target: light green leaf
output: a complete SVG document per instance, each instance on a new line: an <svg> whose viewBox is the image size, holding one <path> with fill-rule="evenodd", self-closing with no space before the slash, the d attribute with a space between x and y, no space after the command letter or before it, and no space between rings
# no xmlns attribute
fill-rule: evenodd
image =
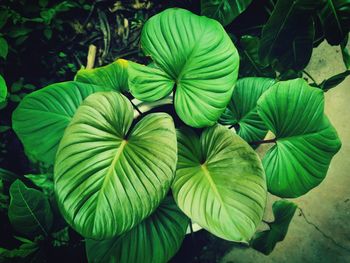
<svg viewBox="0 0 350 263"><path fill-rule="evenodd" d="M8 91L7 90L7 86L5 81L3 77L2 76L1 74L0 77L0 103L5 102L6 100Z"/></svg>
<svg viewBox="0 0 350 263"><path fill-rule="evenodd" d="M6 40L7 39L5 39L1 37L0 38L0 58L1 56L4 60L5 59L7 58L8 50L8 44Z"/></svg>
<svg viewBox="0 0 350 263"><path fill-rule="evenodd" d="M217 20L225 26L229 24L249 6L252 0L201 0L201 14Z"/></svg>
<svg viewBox="0 0 350 263"><path fill-rule="evenodd" d="M123 59L118 59L118 60L108 65L101 67L93 69L80 69L75 77L75 81L92 84L105 87L110 89L124 93L128 91L128 84L127 61Z"/></svg>
<svg viewBox="0 0 350 263"><path fill-rule="evenodd" d="M79 105L81 104L84 99L94 92L106 90L106 88L83 83L79 83L71 81L53 84L42 89L34 92L26 96L15 110L12 117L13 124L13 128L23 144L26 152L31 155L34 159L45 162L53 165L58 145L63 135L65 129Z"/></svg>
<svg viewBox="0 0 350 263"><path fill-rule="evenodd" d="M297 197L306 193L320 183L326 175L331 160L335 153L340 149L341 143L335 130L328 120L324 115L324 96L322 91L316 88L310 87L304 79L296 79L294 80L278 82L261 96L258 102L258 113L268 127L276 136L277 140L276 144L268 152L262 161L266 172L268 188L271 193L283 197Z"/></svg>
<svg viewBox="0 0 350 263"><path fill-rule="evenodd" d="M188 129L183 129L178 133L179 157L175 179L172 186L174 198L181 210L195 222L215 235L228 240L247 243L253 235L262 218L266 200L266 186L264 170L256 153L244 140L223 126L216 125L204 130L200 138L192 131Z"/></svg>
<svg viewBox="0 0 350 263"><path fill-rule="evenodd" d="M126 97L116 92L95 93L87 98L77 111L66 131L59 148L56 161L54 178L56 195L64 217L75 230L85 237L96 239L112 238L129 230L153 212L165 196L169 189L174 176L177 157L177 147L175 130L172 118L167 113L156 113L147 115L131 129L131 125L133 121L133 107Z"/></svg>
<svg viewBox="0 0 350 263"><path fill-rule="evenodd" d="M294 215L297 208L297 205L293 203L286 200L279 200L274 203L272 207L274 216L274 222L268 224L271 229L263 231L257 233L251 243L251 246L255 249L267 255L271 253L278 242L283 241L287 233L289 225Z"/></svg>
<svg viewBox="0 0 350 263"><path fill-rule="evenodd" d="M171 197L166 197L162 203L152 215L143 221L128 232L118 237L112 239L100 241L96 241L89 239L86 242L86 249L89 262L114 263L114 262L123 263L137 262L150 263L161 263L168 262L179 249L185 236L189 221L187 217L182 213L176 205Z"/></svg>
<svg viewBox="0 0 350 263"><path fill-rule="evenodd" d="M147 101L158 100L162 96L166 96L170 91L171 82L174 82L175 97L174 102L176 111L183 122L194 127L203 127L213 125L218 119L226 107L232 94L237 77L238 71L239 58L237 50L221 25L216 21L203 16L198 16L188 11L177 8L164 10L147 21L143 29L141 39L141 45L146 54L151 56L157 69L148 69L132 66L129 75L129 86L132 94L138 99L142 99L146 97ZM154 87L160 83L160 85L155 92L151 92Z"/></svg>
<svg viewBox="0 0 350 263"><path fill-rule="evenodd" d="M238 126L237 134L242 137L245 141L250 142L261 140L266 136L268 130L258 114L256 109L258 100L263 93L275 83L273 79L253 77L249 77L238 80L232 97L228 106L224 113L220 119L220 123L227 125L231 125Z"/></svg>
<svg viewBox="0 0 350 263"><path fill-rule="evenodd" d="M10 187L10 196L11 198L9 207L8 212L9 219L12 226L19 232L25 235L30 237L34 237L38 235L47 235L52 225L53 217L51 210L50 205L43 193L37 190L26 187L20 180L16 180Z"/></svg>

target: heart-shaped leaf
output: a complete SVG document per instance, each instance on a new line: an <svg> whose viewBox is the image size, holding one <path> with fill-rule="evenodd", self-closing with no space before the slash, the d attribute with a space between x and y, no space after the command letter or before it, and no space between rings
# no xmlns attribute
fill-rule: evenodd
<svg viewBox="0 0 350 263"><path fill-rule="evenodd" d="M49 164L53 164L59 143L67 126L76 110L83 100L91 94L98 91L104 91L106 88L98 86L70 81L50 85L40 90L33 92L25 97L13 113L12 119L13 123L13 128L23 144L26 152L34 159L45 162Z"/></svg>
<svg viewBox="0 0 350 263"><path fill-rule="evenodd" d="M249 242L262 218L266 200L266 188L265 175L259 158L252 148L240 137L221 125L216 125L204 130L199 139L193 131L186 129L181 130L178 134L179 157L175 179L172 186L174 198L181 210L195 222L215 235L225 239L240 242Z"/></svg>
<svg viewBox="0 0 350 263"><path fill-rule="evenodd" d="M201 0L201 14L217 20L225 26L229 24L249 6L252 0Z"/></svg>
<svg viewBox="0 0 350 263"><path fill-rule="evenodd" d="M16 180L10 187L10 195L11 199L8 212L9 219L13 227L19 232L29 237L35 237L38 235L47 235L50 228L51 228L53 217L51 210L50 205L43 193L39 191L34 189L28 188L20 180Z"/></svg>
<svg viewBox="0 0 350 263"><path fill-rule="evenodd" d="M114 262L123 263L137 262L152 263L162 263L167 262L178 251L185 236L189 221L187 217L182 213L176 205L171 197L166 197L161 204L153 214L129 231L118 237L111 239L100 241L96 241L89 239L86 242L86 249L89 262L114 263Z"/></svg>
<svg viewBox="0 0 350 263"><path fill-rule="evenodd" d="M245 141L250 142L261 140L266 136L268 130L258 114L256 109L258 100L263 93L275 83L274 79L249 77L238 80L231 99L226 110L220 119L220 123L227 125L235 125L238 135L242 137Z"/></svg>
<svg viewBox="0 0 350 263"><path fill-rule="evenodd" d="M264 158L263 162L267 178L267 183L269 191L274 194L283 197L297 197L304 194L319 184L325 177L331 160L335 153L340 149L341 143L335 130L328 120L324 115L324 96L322 91L316 88L310 87L305 80L301 79L292 80L279 82L272 87L262 95L258 102L258 113L268 127L276 136L277 140L276 144L268 152Z"/></svg>
<svg viewBox="0 0 350 263"><path fill-rule="evenodd" d="M153 212L160 203L170 188L170 184L173 179L177 160L177 146L175 130L173 120L168 114L162 113L149 114L136 124L135 128L130 128L133 121L133 107L126 97L116 92L101 92L89 96L78 109L66 130L59 147L55 164L54 177L56 195L63 215L70 225L84 237L96 239L112 238L129 230Z"/></svg>
<svg viewBox="0 0 350 263"><path fill-rule="evenodd" d="M187 124L194 127L203 127L213 125L221 115L230 99L237 78L239 59L237 50L221 25L216 21L202 16L198 16L182 9L175 8L166 10L154 16L148 20L143 29L141 39L141 45L146 54L151 56L156 66L151 68L137 66L133 63L129 63L129 83L130 91L137 99L151 101L157 100L175 90L175 109L180 118Z"/></svg>
<svg viewBox="0 0 350 263"><path fill-rule="evenodd" d="M255 249L267 255L271 253L278 242L283 241L287 233L289 225L294 215L297 208L297 205L293 203L286 200L279 200L274 203L272 207L274 216L274 222L268 224L271 229L263 231L257 233L251 243L251 246Z"/></svg>
<svg viewBox="0 0 350 263"><path fill-rule="evenodd" d="M101 67L93 69L82 69L78 71L75 77L75 81L92 84L94 85L101 86L123 93L128 91L128 82L127 65L127 61L123 59L118 59L118 60L108 65Z"/></svg>

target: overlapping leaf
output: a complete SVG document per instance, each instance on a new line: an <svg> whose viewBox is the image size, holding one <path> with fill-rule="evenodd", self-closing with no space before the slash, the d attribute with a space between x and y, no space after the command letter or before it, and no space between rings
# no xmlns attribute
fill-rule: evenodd
<svg viewBox="0 0 350 263"><path fill-rule="evenodd" d="M34 159L45 162L49 164L53 164L59 143L63 135L65 129L71 120L73 115L78 107L86 97L95 92L107 90L106 88L89 84L74 82L72 81L53 84L30 94L25 97L13 113L12 119L13 123L13 128L23 144L26 152Z"/></svg>
<svg viewBox="0 0 350 263"><path fill-rule="evenodd" d="M201 0L201 14L217 20L225 26L230 23L249 6L252 0Z"/></svg>
<svg viewBox="0 0 350 263"><path fill-rule="evenodd" d="M100 241L95 241L90 239L86 241L86 249L89 262L114 263L114 262L123 263L135 262L154 263L162 263L166 262L178 251L185 236L189 221L187 217L180 211L171 197L167 197L152 215L143 221L128 232L118 237L111 239Z"/></svg>
<svg viewBox="0 0 350 263"><path fill-rule="evenodd" d="M267 178L267 182L269 191L274 194L283 197L297 197L304 194L319 184L325 177L331 160L335 153L339 150L341 143L335 130L324 114L324 96L321 90L309 86L304 79L296 79L295 80L285 81L277 83L262 95L258 102L258 113L268 127L276 136L277 140L276 145L271 148L263 159L264 166Z"/></svg>
<svg viewBox="0 0 350 263"><path fill-rule="evenodd" d="M132 94L138 99L150 101L158 100L175 89L175 108L178 115L186 124L196 127L203 127L213 125L223 112L232 94L234 85L237 79L239 59L237 50L221 25L216 21L208 18L195 15L188 11L174 8L166 10L150 18L143 28L141 40L141 45L146 54L150 55L157 67L148 68L137 66L133 63L129 63L129 86Z"/></svg>
<svg viewBox="0 0 350 263"><path fill-rule="evenodd" d="M178 135L179 157L175 179L172 186L174 198L181 210L194 221L215 235L225 239L240 242L249 242L262 218L266 200L266 188L265 175L260 161L257 155L244 140L223 126L216 125L204 130L200 138L192 131L188 129L181 130Z"/></svg>
<svg viewBox="0 0 350 263"><path fill-rule="evenodd" d="M236 86L229 104L223 115L221 116L220 120L221 124L238 126L237 134L248 142L257 141L263 139L266 135L268 130L258 114L256 109L258 100L263 93L275 83L274 79L249 77L238 80Z"/></svg>
<svg viewBox="0 0 350 263"><path fill-rule="evenodd" d="M58 150L54 177L56 195L64 217L74 229L87 238L99 239L110 238L128 231L153 212L160 203L169 189L175 170L177 158L177 147L175 131L173 120L167 113L156 113L147 115L130 130L133 119L133 107L126 97L116 92L103 92L90 95L79 108L73 118L65 133Z"/></svg>
<svg viewBox="0 0 350 263"><path fill-rule="evenodd" d="M101 67L93 69L83 69L79 70L75 78L76 81L95 85L100 86L123 93L128 91L128 80L127 65L127 61L123 59L119 59L114 62L108 65Z"/></svg>
<svg viewBox="0 0 350 263"><path fill-rule="evenodd" d="M296 204L293 203L286 200L279 200L274 203L272 207L274 216L274 222L268 224L271 229L263 231L257 233L254 237L251 244L253 248L267 255L271 253L278 242L283 241L287 233L289 225L294 215L297 208Z"/></svg>

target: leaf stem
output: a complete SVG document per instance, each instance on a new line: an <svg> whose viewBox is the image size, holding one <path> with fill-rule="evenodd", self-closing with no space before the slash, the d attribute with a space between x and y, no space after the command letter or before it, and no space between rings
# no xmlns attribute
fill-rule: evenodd
<svg viewBox="0 0 350 263"><path fill-rule="evenodd" d="M312 77L312 75L307 72L308 71L303 70L303 73L307 76L318 86L319 86L315 79Z"/></svg>
<svg viewBox="0 0 350 263"><path fill-rule="evenodd" d="M277 139L278 138L275 138L271 139L258 141L254 141L249 143L251 145L257 145L271 143L276 143Z"/></svg>
<svg viewBox="0 0 350 263"><path fill-rule="evenodd" d="M143 114L139 109L132 101L131 99L129 100L136 111L141 115Z"/></svg>

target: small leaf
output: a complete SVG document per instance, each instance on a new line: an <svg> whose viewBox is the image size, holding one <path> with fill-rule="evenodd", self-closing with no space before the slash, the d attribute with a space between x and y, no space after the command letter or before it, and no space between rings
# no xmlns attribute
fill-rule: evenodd
<svg viewBox="0 0 350 263"><path fill-rule="evenodd" d="M5 80L2 76L1 74L0 76L0 103L5 102L7 97L8 92L7 90L7 86Z"/></svg>
<svg viewBox="0 0 350 263"><path fill-rule="evenodd" d="M52 37L52 29L50 28L45 28L43 32L43 33L47 40L50 40Z"/></svg>
<svg viewBox="0 0 350 263"><path fill-rule="evenodd" d="M262 140L266 135L268 130L264 123L261 119L257 112L257 101L263 93L275 83L273 79L253 77L246 78L243 78L238 80L228 107L220 118L220 123L227 125L233 125L238 126L237 134L245 140L245 141L250 142Z"/></svg>
<svg viewBox="0 0 350 263"><path fill-rule="evenodd" d="M42 189L43 192L48 196L49 196L53 193L54 187L52 177L52 175L48 174L27 174L29 175L25 175L25 177L32 181L34 185L35 185Z"/></svg>
<svg viewBox="0 0 350 263"><path fill-rule="evenodd" d="M6 40L7 39L5 39L1 37L0 38L0 58L1 56L4 60L5 59L7 58L8 50L8 44Z"/></svg>
<svg viewBox="0 0 350 263"><path fill-rule="evenodd" d="M1 9L0 12L0 28L1 30L6 23L10 15L9 16L9 12L8 9Z"/></svg>
<svg viewBox="0 0 350 263"><path fill-rule="evenodd" d="M112 90L118 91L124 93L128 91L128 74L127 70L128 62L123 59L118 59L118 60L108 65L101 67L93 69L80 69L77 73L75 77L75 81L92 84L99 86L103 86Z"/></svg>
<svg viewBox="0 0 350 263"><path fill-rule="evenodd" d="M78 107L86 97L95 92L106 90L104 87L96 86L88 84L75 82L72 81L53 84L32 93L26 96L13 113L12 118L13 124L13 128L23 144L26 152L31 155L34 159L45 162L53 165L58 145L63 135L64 131Z"/></svg>
<svg viewBox="0 0 350 263"><path fill-rule="evenodd" d="M219 0L221 1L215 0L201 0L201 14L217 20L225 26L229 24L239 15L246 10L246 9L250 4L253 0Z"/></svg>
<svg viewBox="0 0 350 263"><path fill-rule="evenodd" d="M11 94L9 98L9 100L13 102L17 102L17 103L21 101L22 99L19 95L15 94Z"/></svg>
<svg viewBox="0 0 350 263"><path fill-rule="evenodd" d="M294 215L297 208L297 205L293 203L286 200L279 200L274 203L272 208L274 216L274 222L270 223L269 224L270 229L265 231L259 232L255 235L250 245L255 249L267 255L271 253L278 242L283 241L287 233L289 225Z"/></svg>
<svg viewBox="0 0 350 263"><path fill-rule="evenodd" d="M16 180L10 187L10 196L11 198L9 207L8 212L9 219L12 226L19 232L25 235L30 237L34 237L38 235L47 235L52 225L53 217L51 210L50 205L43 193L37 190L26 187L20 180Z"/></svg>
<svg viewBox="0 0 350 263"><path fill-rule="evenodd" d="M9 126L0 126L0 133L3 133L11 129L11 127Z"/></svg>
<svg viewBox="0 0 350 263"><path fill-rule="evenodd" d="M167 193L174 176L177 158L177 148L175 128L171 116L165 113L155 113L149 114L143 118L132 128L133 116L133 108L129 100L119 93L112 91L110 92L99 92L88 97L78 109L66 130L60 144L57 154L54 170L55 193L63 215L66 220L75 230L86 238L101 239L110 238L128 231L148 216L156 209Z"/></svg>
<svg viewBox="0 0 350 263"><path fill-rule="evenodd" d="M12 261L13 260L9 261L9 259L24 258L25 258L37 251L39 248L38 244L34 242L30 242L32 243L26 243L22 244L17 248L11 250L3 248L0 247L0 261L2 262L14 262Z"/></svg>
<svg viewBox="0 0 350 263"><path fill-rule="evenodd" d="M89 239L86 242L86 249L89 262L114 263L114 262L123 263L139 262L152 263L161 263L168 262L171 257L178 251L185 236L189 220L178 208L171 197L166 197L161 204L153 214L129 231L122 235L109 240L97 241Z"/></svg>
<svg viewBox="0 0 350 263"><path fill-rule="evenodd" d="M258 102L258 112L265 124L275 135L277 139L276 144L268 151L263 160L263 164L266 172L268 189L272 194L282 197L298 197L306 193L313 188L320 184L325 177L332 158L342 146L335 129L324 114L324 94L322 90L316 88L310 87L304 79L294 79L296 80L282 81L277 83L264 93L260 98Z"/></svg>
<svg viewBox="0 0 350 263"><path fill-rule="evenodd" d="M216 236L233 241L247 243L253 235L262 218L266 200L266 184L264 171L260 159L251 147L242 139L223 126L215 125L204 130L199 138L193 131L187 128L179 130L178 139L179 156L175 178L172 187L174 198L181 210L195 222Z"/></svg>
<svg viewBox="0 0 350 263"><path fill-rule="evenodd" d="M337 86L345 80L350 74L350 70L347 70L343 72L333 76L328 79L325 80L319 85L322 90L327 91Z"/></svg>

